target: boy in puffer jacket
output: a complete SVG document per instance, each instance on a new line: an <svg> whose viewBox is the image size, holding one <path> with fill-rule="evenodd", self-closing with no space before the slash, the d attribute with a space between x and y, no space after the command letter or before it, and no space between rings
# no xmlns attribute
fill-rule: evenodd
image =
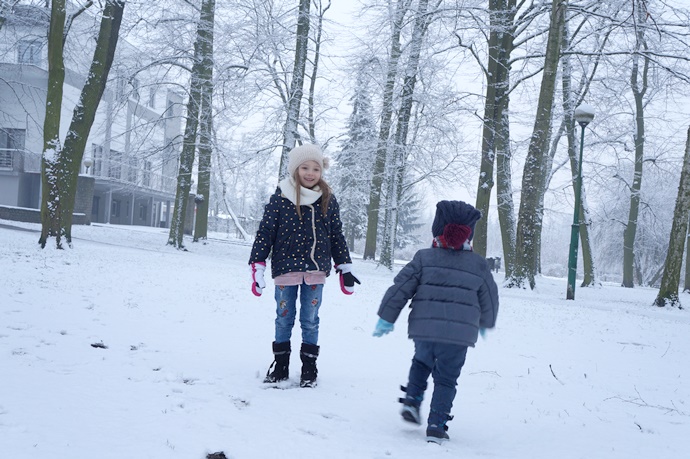
<svg viewBox="0 0 690 459"><path fill-rule="evenodd" d="M470 243L475 225L482 214L472 206L461 201L439 201L437 205L436 215L432 226L433 243L431 248L419 250L411 261L400 271L383 297L378 313L380 317L373 336L382 336L392 331L394 323L407 303L411 298L408 331L408 337L414 340L415 350L406 387L400 387L406 392L401 413L404 420L421 425L420 407L430 374L433 378L434 386L426 432L428 441L439 443L449 439L446 423L453 418L450 414L456 391L457 380L464 364L468 347L475 345L479 334L495 326L498 309L498 296L497 287L484 257L473 252Z"/></svg>

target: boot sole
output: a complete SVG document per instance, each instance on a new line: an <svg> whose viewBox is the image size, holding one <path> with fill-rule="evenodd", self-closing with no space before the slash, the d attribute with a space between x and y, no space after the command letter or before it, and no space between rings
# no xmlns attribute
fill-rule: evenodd
<svg viewBox="0 0 690 459"><path fill-rule="evenodd" d="M401 414L402 418L406 421L417 425L421 425L421 419L417 417L415 417L414 413L407 409L403 408L401 412Z"/></svg>
<svg viewBox="0 0 690 459"><path fill-rule="evenodd" d="M427 434L426 438L428 443L435 443L440 445L444 442L449 440L449 436L444 432L444 433L440 433L436 435L430 434L427 430ZM437 436L440 435L442 436Z"/></svg>
<svg viewBox="0 0 690 459"><path fill-rule="evenodd" d="M449 440L448 438L440 438L431 436L427 436L426 438L428 443L435 443L440 445Z"/></svg>

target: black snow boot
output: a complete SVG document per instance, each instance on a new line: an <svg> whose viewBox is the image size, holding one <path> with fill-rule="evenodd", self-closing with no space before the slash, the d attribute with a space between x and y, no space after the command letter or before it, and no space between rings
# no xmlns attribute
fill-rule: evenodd
<svg viewBox="0 0 690 459"><path fill-rule="evenodd" d="M263 383L274 383L280 381L287 380L289 377L289 362L291 350L291 344L289 341L280 343L273 342L272 344L274 356L274 360L270 366Z"/></svg>
<svg viewBox="0 0 690 459"><path fill-rule="evenodd" d="M319 346L312 344L303 343L301 347L300 357L302 362L302 367L300 383L300 387L315 387L318 372L317 369L316 362L319 352Z"/></svg>
<svg viewBox="0 0 690 459"><path fill-rule="evenodd" d="M407 394L407 387L401 385L400 388L406 395L406 397L397 399L404 405L401 411L401 415L404 420L421 426L422 420L421 422L420 406L423 399L423 395L413 396Z"/></svg>
<svg viewBox="0 0 690 459"><path fill-rule="evenodd" d="M452 415L445 413L441 413L431 410L428 420L428 424L426 432L427 438L427 442L432 442L440 444L449 439L447 422L453 419Z"/></svg>

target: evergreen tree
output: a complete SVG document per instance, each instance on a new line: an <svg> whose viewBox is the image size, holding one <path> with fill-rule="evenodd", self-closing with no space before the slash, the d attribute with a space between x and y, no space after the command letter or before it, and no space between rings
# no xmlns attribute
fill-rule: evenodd
<svg viewBox="0 0 690 459"><path fill-rule="evenodd" d="M338 200L341 210L341 219L343 223L343 230L350 250L354 250L356 239L364 237L366 230L368 196L370 187L372 166L376 148L376 127L373 115L372 105L367 83L361 71L352 100L353 110L348 120L346 139L343 143L341 150L336 154L335 158L338 163L338 176L335 182Z"/></svg>
<svg viewBox="0 0 690 459"><path fill-rule="evenodd" d="M398 212L398 217L395 244L396 249L403 249L412 246L418 246L424 242L419 236L419 229L427 224L424 222L420 222L420 215L423 215L423 207L424 203L417 193L413 192L413 187L406 190Z"/></svg>

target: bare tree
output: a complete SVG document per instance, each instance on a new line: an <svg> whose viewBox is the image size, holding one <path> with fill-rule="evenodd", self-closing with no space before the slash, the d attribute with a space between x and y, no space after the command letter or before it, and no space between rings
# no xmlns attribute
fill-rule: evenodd
<svg viewBox="0 0 690 459"><path fill-rule="evenodd" d="M410 53L404 73L404 78L401 90L400 104L390 157L393 161L389 169L391 174L387 179L389 185L388 192L389 202L386 208L384 230L383 247L380 260L383 265L392 270L393 265L398 217L398 209L402 203L405 173L408 154L408 136L413 104L413 99L423 42L434 13L439 2L429 10L429 0L420 0L415 11L415 20L410 43Z"/></svg>
<svg viewBox="0 0 690 459"><path fill-rule="evenodd" d="M574 193L576 188L577 172L583 166L579 163L577 138L575 128L574 109L583 102L588 93L602 58L601 52L608 42L611 30L606 31L599 40L595 43L597 51L593 59L586 56L582 57L584 70L577 85L573 84L573 73L570 28L572 17L566 21L562 43L562 55L561 59L562 69L562 89L563 119L553 140L550 153L550 161L552 165L559 141L564 132L567 142L567 149L570 166ZM589 227L592 221L586 196L585 185L581 183L581 202L579 218L580 225L579 232L582 247L583 269L584 273L582 287L598 284ZM548 190L551 179L558 169L556 166L550 173L546 180L545 191ZM582 23L574 25L575 30L581 30ZM585 16L581 22L589 21L589 17Z"/></svg>
<svg viewBox="0 0 690 459"><path fill-rule="evenodd" d="M537 265L537 246L541 213L543 209L539 207L544 189L543 185L545 176L544 169L551 134L552 112L561 42L564 28L567 0L553 1L543 74L533 131L523 173L521 202L518 217L515 270L507 285L513 287L523 287L526 280L531 288L536 286L535 278Z"/></svg>
<svg viewBox="0 0 690 459"><path fill-rule="evenodd" d="M208 228L208 220L211 184L211 160L213 148L213 70L214 64L213 53L214 31L215 0L208 0L203 3L200 26L204 29L204 40L201 55L201 84L202 88L200 118L198 176L197 190L195 201L197 203L195 225L193 237L193 241L207 238Z"/></svg>
<svg viewBox="0 0 690 459"><path fill-rule="evenodd" d="M388 58L385 84L383 89L382 108L380 118L379 134L375 159L370 193L367 224L367 229L363 259L375 259L378 233L379 215L387 156L389 149L389 142L393 112L393 98L398 72L398 63L401 53L401 45L400 38L405 18L410 8L411 0L397 0L394 16L391 19L390 53Z"/></svg>
<svg viewBox="0 0 690 459"><path fill-rule="evenodd" d="M279 169L281 177L286 175L288 162L288 154L294 147L299 138L298 129L300 114L300 109L304 91L303 87L304 85L309 46L310 16L310 10L311 0L299 0L298 18L297 22L295 55L289 92L287 96L286 118L283 130L283 140L281 160Z"/></svg>
<svg viewBox="0 0 690 459"><path fill-rule="evenodd" d="M174 211L171 221L168 244L180 249L184 248L184 234L185 220L192 182L192 177L198 134L198 129L201 110L201 103L204 86L204 60L205 48L210 42L208 34L213 32L207 25L212 24L215 5L215 0L203 0L201 16L197 28L197 36L194 46L194 59L190 77L190 88L187 106L186 122L178 172L176 196L174 203Z"/></svg>
<svg viewBox="0 0 690 459"><path fill-rule="evenodd" d="M64 43L67 17L64 0L54 0L51 7L51 17L48 41L48 89L46 99L46 114L44 124L44 145L41 169L42 173L42 191L41 214L42 228L39 244L44 248L49 237L56 237L56 248L62 248L62 237L71 247L71 235L72 219L77 186L77 181L87 139L95 117L96 112L105 88L108 76L114 57L125 4L125 0L106 0L102 16L92 63L78 102L75 107L69 129L63 146L59 138L60 115L65 74L64 59Z"/></svg>
<svg viewBox="0 0 690 459"><path fill-rule="evenodd" d="M482 152L476 202L475 207L482 212L483 218L476 224L473 240L473 249L485 257L487 249L487 230L490 198L494 182L494 165L496 158L496 137L504 131L498 126L504 123L504 115L507 117L509 81L510 72L509 64L512 51L515 31L514 19L517 12L515 0L490 0L489 5L489 19L488 62L484 69L484 75L486 79L486 92L483 121L482 140ZM509 258L512 266L512 257L507 258L506 262ZM508 253L513 251L509 248Z"/></svg>
<svg viewBox="0 0 690 459"><path fill-rule="evenodd" d="M308 130L311 143L317 143L316 136L315 98L316 86L317 79L319 68L319 62L321 55L321 48L323 32L323 21L325 13L330 9L331 1L329 0L325 6L323 4L321 0L318 0L318 18L316 26L316 33L314 49L314 56L312 66L308 96L308 113L307 118Z"/></svg>
<svg viewBox="0 0 690 459"><path fill-rule="evenodd" d="M681 308L678 293L685 240L688 228L688 219L690 215L690 128L688 128L684 158L676 202L669 244L660 289L654 304L660 307L668 306Z"/></svg>
<svg viewBox="0 0 690 459"><path fill-rule="evenodd" d="M459 32L455 32L459 46L467 49L474 56L483 72L486 83L482 123L482 150L477 191L476 206L484 215L475 228L473 243L474 250L486 256L488 248L487 241L488 219L491 195L495 183L496 197L506 277L511 277L515 262L516 220L513 200L511 135L509 114L510 93L532 75L519 75L515 84L511 87L511 67L520 60L528 61L536 57L529 51L517 58L512 57L515 48L526 48L528 42L541 35L541 31L527 33L531 24L546 11L547 5L541 4L519 4L514 0L490 0L487 13L489 18L486 63L482 60L473 40L464 40ZM480 22L477 27L484 29L484 24ZM494 183L494 164L496 180Z"/></svg>
<svg viewBox="0 0 690 459"><path fill-rule="evenodd" d="M641 27L636 27L636 39L630 78L630 83L634 98L635 106L635 131L634 138L635 158L634 162L635 168L630 190L631 195L629 214L623 237L623 277L622 286L630 288L634 287L634 251L637 228L637 219L639 214L645 146L645 118L644 113L645 97L648 87L648 75L650 63L650 58L644 53L648 48L645 38L645 29L642 25L646 22L648 15L645 0L634 0L634 20Z"/></svg>

